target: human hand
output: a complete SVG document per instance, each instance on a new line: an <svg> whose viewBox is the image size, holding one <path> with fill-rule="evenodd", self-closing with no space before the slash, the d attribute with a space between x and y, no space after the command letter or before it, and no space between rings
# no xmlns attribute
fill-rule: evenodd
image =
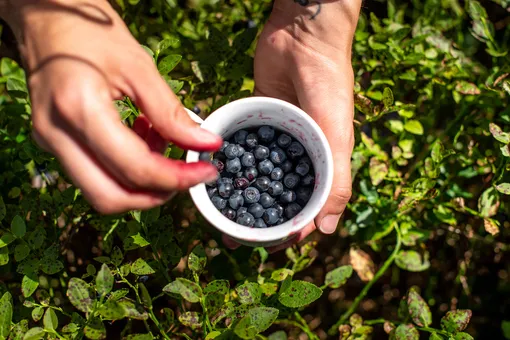
<svg viewBox="0 0 510 340"><path fill-rule="evenodd" d="M18 0L14 2L16 19L10 22L20 39L20 49L26 65L32 106L33 136L39 145L56 156L75 185L81 189L86 199L101 213L118 213L134 209L147 209L164 203L174 191L186 189L196 184L214 179L218 175L215 167L206 162L189 164L165 158L161 153L169 140L182 148L200 151L216 151L222 143L221 138L202 129L191 120L177 98L159 74L152 60L132 36L121 19L106 1L84 0ZM123 125L112 101L125 95L129 96L141 108L143 115L138 118L132 130Z"/></svg>
<svg viewBox="0 0 510 340"><path fill-rule="evenodd" d="M340 218L351 195L351 181L350 162L354 142L353 119L354 110L353 99L353 72L351 64L351 45L362 1L328 1L320 6L320 13L318 5L300 6L290 0L276 0L273 11L261 35L257 46L255 58L255 95L274 97L290 102L300 107L316 121L325 133L333 152L335 173L331 194L325 206L312 223L307 226L293 239L281 245L270 248L270 252L278 251L302 240L317 228L325 234L334 233ZM240 246L226 235L223 240L228 247L233 248Z"/></svg>

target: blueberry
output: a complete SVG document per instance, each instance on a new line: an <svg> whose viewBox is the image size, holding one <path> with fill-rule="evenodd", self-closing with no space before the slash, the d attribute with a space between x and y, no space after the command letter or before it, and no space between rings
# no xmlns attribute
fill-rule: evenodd
<svg viewBox="0 0 510 340"><path fill-rule="evenodd" d="M284 173L287 173L291 172L293 168L293 163L288 160L284 162L280 165L280 167Z"/></svg>
<svg viewBox="0 0 510 340"><path fill-rule="evenodd" d="M295 141L290 144L290 145L287 149L287 154L291 159L295 159L300 157L303 156L305 151L304 148L299 142Z"/></svg>
<svg viewBox="0 0 510 340"><path fill-rule="evenodd" d="M267 226L263 219L262 218L258 218L255 220L254 227L255 228L267 228Z"/></svg>
<svg viewBox="0 0 510 340"><path fill-rule="evenodd" d="M296 201L299 205L304 206L307 204L310 199L312 195L312 189L308 187L298 187L296 190Z"/></svg>
<svg viewBox="0 0 510 340"><path fill-rule="evenodd" d="M303 156L305 157L300 158L298 162L299 163L305 163L310 167L312 167L312 163L313 164L311 160L308 156Z"/></svg>
<svg viewBox="0 0 510 340"><path fill-rule="evenodd" d="M308 174L310 170L310 166L305 162L299 162L295 169L295 172L301 176L304 176Z"/></svg>
<svg viewBox="0 0 510 340"><path fill-rule="evenodd" d="M292 138L288 135L286 134L282 134L278 137L277 141L278 145L283 148L287 148L291 143L292 142Z"/></svg>
<svg viewBox="0 0 510 340"><path fill-rule="evenodd" d="M271 182L269 178L265 176L257 178L257 179L254 184L254 185L260 192L264 192L268 190L269 187Z"/></svg>
<svg viewBox="0 0 510 340"><path fill-rule="evenodd" d="M284 189L283 185L281 182L277 181L272 181L267 191L273 197L281 195Z"/></svg>
<svg viewBox="0 0 510 340"><path fill-rule="evenodd" d="M201 152L199 155L199 160L202 161L210 162L211 160L211 153L207 152Z"/></svg>
<svg viewBox="0 0 510 340"><path fill-rule="evenodd" d="M258 138L257 134L253 133L251 133L247 135L246 139L246 143L247 147L251 149L255 148L258 144Z"/></svg>
<svg viewBox="0 0 510 340"><path fill-rule="evenodd" d="M275 147L270 153L270 159L273 163L278 165L283 163L287 158L287 157L284 150L278 147Z"/></svg>
<svg viewBox="0 0 510 340"><path fill-rule="evenodd" d="M243 173L244 172L240 171L239 172L235 174L235 178L238 179L243 177Z"/></svg>
<svg viewBox="0 0 510 340"><path fill-rule="evenodd" d="M243 190L247 188L248 187L250 183L249 183L248 179L247 179L243 177L239 177L241 178L236 178L234 181L234 187L237 189L243 189Z"/></svg>
<svg viewBox="0 0 510 340"><path fill-rule="evenodd" d="M255 204L250 205L248 209L248 212L254 216L256 218L261 218L264 212L265 211L263 206L262 205L258 203L253 203ZM262 198L262 195L261 196Z"/></svg>
<svg viewBox="0 0 510 340"><path fill-rule="evenodd" d="M144 283L148 281L149 277L150 276L144 275L142 277L141 275L138 279L138 282Z"/></svg>
<svg viewBox="0 0 510 340"><path fill-rule="evenodd" d="M228 177L222 177L220 178L216 181L216 182L218 186L222 183L228 183L233 184L233 179Z"/></svg>
<svg viewBox="0 0 510 340"><path fill-rule="evenodd" d="M234 209L230 208L226 208L222 210L221 213L230 220L234 220L236 216L236 211Z"/></svg>
<svg viewBox="0 0 510 340"><path fill-rule="evenodd" d="M242 196L244 190L242 190L236 189L234 192L234 194L237 194Z"/></svg>
<svg viewBox="0 0 510 340"><path fill-rule="evenodd" d="M211 200L214 206L219 210L223 209L226 207L227 203L227 201L219 196L216 195L212 197Z"/></svg>
<svg viewBox="0 0 510 340"><path fill-rule="evenodd" d="M241 162L239 158L233 158L235 159L231 159L227 160L226 164L226 168L227 172L234 174L238 172L242 169Z"/></svg>
<svg viewBox="0 0 510 340"><path fill-rule="evenodd" d="M254 150L254 155L257 160L263 160L268 158L270 153L270 151L267 147L259 145Z"/></svg>
<svg viewBox="0 0 510 340"><path fill-rule="evenodd" d="M225 155L228 159L233 159L238 157L239 151L239 147L235 144L228 144L230 145L226 146L224 151Z"/></svg>
<svg viewBox="0 0 510 340"><path fill-rule="evenodd" d="M255 222L255 220L254 216L249 213L243 213L239 215L238 216L236 222L239 224L250 227L253 227Z"/></svg>
<svg viewBox="0 0 510 340"><path fill-rule="evenodd" d="M256 160L253 154L254 153L249 152L245 152L242 157L241 162L244 167L251 167L255 166L256 162Z"/></svg>
<svg viewBox="0 0 510 340"><path fill-rule="evenodd" d="M282 179L284 175L284 173L282 169L278 167L275 167L271 173L270 176L272 180L277 181L278 181Z"/></svg>
<svg viewBox="0 0 510 340"><path fill-rule="evenodd" d="M230 183L222 183L218 185L218 192L220 196L224 198L228 198L233 194L234 190L234 186Z"/></svg>
<svg viewBox="0 0 510 340"><path fill-rule="evenodd" d="M250 167L246 169L245 169L244 173L244 177L251 181L258 177L258 170L254 167Z"/></svg>
<svg viewBox="0 0 510 340"><path fill-rule="evenodd" d="M253 187L248 187L248 188L244 190L243 195L245 202L245 203L250 204L256 203L259 201L260 197L260 193L258 189Z"/></svg>
<svg viewBox="0 0 510 340"><path fill-rule="evenodd" d="M258 136L262 142L264 142L268 143L272 141L275 135L275 129L270 126L265 125L265 126L260 127L258 130Z"/></svg>
<svg viewBox="0 0 510 340"><path fill-rule="evenodd" d="M195 105L192 110L196 115L197 113L197 115L201 113L201 109L196 105Z"/></svg>
<svg viewBox="0 0 510 340"><path fill-rule="evenodd" d="M217 194L218 192L218 191L217 187L213 187L215 188L208 188L207 191L209 198L210 198Z"/></svg>
<svg viewBox="0 0 510 340"><path fill-rule="evenodd" d="M246 26L248 29L252 29L257 27L257 23L253 20L249 20L246 24Z"/></svg>
<svg viewBox="0 0 510 340"><path fill-rule="evenodd" d="M222 145L219 151L222 152L224 152L226 147L230 144L228 141L224 141L222 144Z"/></svg>
<svg viewBox="0 0 510 340"><path fill-rule="evenodd" d="M288 220L284 217L280 217L277 222L276 225L279 225L284 223Z"/></svg>
<svg viewBox="0 0 510 340"><path fill-rule="evenodd" d="M302 208L299 204L295 203L290 203L285 209L285 214L286 218L291 219L295 217L302 209Z"/></svg>
<svg viewBox="0 0 510 340"><path fill-rule="evenodd" d="M246 143L246 138L248 134L249 133L245 130L240 130L236 132L234 136L235 142L241 145L245 145Z"/></svg>
<svg viewBox="0 0 510 340"><path fill-rule="evenodd" d="M239 145L238 146L238 157L241 157L246 152L243 146Z"/></svg>
<svg viewBox="0 0 510 340"><path fill-rule="evenodd" d="M248 211L246 207L240 207L237 211L237 216L238 216L244 213L248 213L246 212Z"/></svg>
<svg viewBox="0 0 510 340"><path fill-rule="evenodd" d="M274 164L269 160L268 159L261 161L258 165L258 172L264 175L269 175L272 171L274 168Z"/></svg>
<svg viewBox="0 0 510 340"><path fill-rule="evenodd" d="M278 147L278 144L275 142L271 142L273 143L270 143L268 147L270 150L270 151Z"/></svg>
<svg viewBox="0 0 510 340"><path fill-rule="evenodd" d="M269 225L273 225L277 222L280 217L277 210L274 208L269 208L264 212L263 217L264 222Z"/></svg>
<svg viewBox="0 0 510 340"><path fill-rule="evenodd" d="M284 209L280 204L276 203L274 204L273 204L272 208L276 209L277 210L280 217L283 215L284 211Z"/></svg>
<svg viewBox="0 0 510 340"><path fill-rule="evenodd" d="M280 196L279 199L280 202L284 204L291 203L295 201L296 199L296 195L294 191L290 190L284 190Z"/></svg>
<svg viewBox="0 0 510 340"><path fill-rule="evenodd" d="M275 202L275 199L268 193L262 193L259 201L263 208L268 208L272 206Z"/></svg>
<svg viewBox="0 0 510 340"><path fill-rule="evenodd" d="M211 163L216 167L218 172L222 172L224 169L224 163L221 161L217 159L213 159Z"/></svg>
<svg viewBox="0 0 510 340"><path fill-rule="evenodd" d="M290 173L284 176L283 182L286 187L290 189L292 189L297 186L298 182L299 184L300 179L299 175L298 175L294 173ZM227 171L228 169L228 162L227 164Z"/></svg>
<svg viewBox="0 0 510 340"><path fill-rule="evenodd" d="M244 199L242 195L238 193L234 193L234 194L230 196L229 200L229 204L231 208L237 210L243 206L244 204Z"/></svg>
<svg viewBox="0 0 510 340"><path fill-rule="evenodd" d="M301 184L304 186L311 186L313 185L315 181L315 177L313 175L309 174L306 174L301 180Z"/></svg>

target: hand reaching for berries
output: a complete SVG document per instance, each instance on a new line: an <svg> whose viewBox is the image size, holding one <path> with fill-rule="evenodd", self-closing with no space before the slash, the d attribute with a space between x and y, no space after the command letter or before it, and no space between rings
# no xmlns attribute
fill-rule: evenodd
<svg viewBox="0 0 510 340"><path fill-rule="evenodd" d="M323 130L333 151L335 170L335 174L332 192L328 201L313 223L308 226L295 238L284 244L271 248L271 252L277 251L303 239L317 228L326 235L334 232L351 194L351 182L350 163L354 140L353 131L353 72L350 59L352 41L361 6L361 0L349 1L331 0L322 2L318 15L316 5L286 0L276 0L272 13L260 37L256 51L255 62L255 95L274 97L288 101L300 107L312 117ZM226 236L223 241L233 249L239 245Z"/></svg>

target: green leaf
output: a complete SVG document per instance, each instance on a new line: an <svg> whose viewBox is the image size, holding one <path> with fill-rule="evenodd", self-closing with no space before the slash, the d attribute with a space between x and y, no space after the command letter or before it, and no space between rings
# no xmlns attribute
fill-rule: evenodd
<svg viewBox="0 0 510 340"><path fill-rule="evenodd" d="M109 268L106 264L103 264L100 270L97 275L96 280L96 288L97 292L101 295L105 295L109 293L112 289L113 288L114 278L112 273Z"/></svg>
<svg viewBox="0 0 510 340"><path fill-rule="evenodd" d="M353 269L351 265L345 265L347 266L342 266L335 269L327 273L325 279L325 285L329 286L331 288L338 288L346 283L346 282L351 276L353 272Z"/></svg>
<svg viewBox="0 0 510 340"><path fill-rule="evenodd" d="M505 339L510 339L510 320L504 320L503 322L502 320L501 326L502 332Z"/></svg>
<svg viewBox="0 0 510 340"><path fill-rule="evenodd" d="M456 334L455 333L454 339L457 340L474 340L474 338L469 334L464 332L460 332Z"/></svg>
<svg viewBox="0 0 510 340"><path fill-rule="evenodd" d="M240 337L244 339L253 339L255 335L268 329L276 319L279 313L278 309L273 308L269 307L256 307L249 310L247 314L243 317L235 327L234 332Z"/></svg>
<svg viewBox="0 0 510 340"><path fill-rule="evenodd" d="M29 320L27 319L22 319L16 324L15 324L11 330L10 335L10 340L22 340L28 329Z"/></svg>
<svg viewBox="0 0 510 340"><path fill-rule="evenodd" d="M494 138L498 141L504 144L506 144L510 143L510 134L503 131L499 126L494 123L490 123L489 126L489 130Z"/></svg>
<svg viewBox="0 0 510 340"><path fill-rule="evenodd" d="M30 329L29 329L27 333L26 332L22 340L39 340L44 338L45 333L42 327L35 327Z"/></svg>
<svg viewBox="0 0 510 340"><path fill-rule="evenodd" d="M146 311L144 310L142 306L138 306L134 304L134 302L126 298L124 298L120 300L119 299L118 304L121 305L124 309L127 317L131 319L142 320L146 320L148 319L148 315Z"/></svg>
<svg viewBox="0 0 510 340"><path fill-rule="evenodd" d="M103 320L118 320L123 319L126 315L127 314L125 309L123 305L116 301L107 301L97 309L97 312L102 316Z"/></svg>
<svg viewBox="0 0 510 340"><path fill-rule="evenodd" d="M6 207L3 199L1 195L0 196L0 221L1 221L5 218L6 212Z"/></svg>
<svg viewBox="0 0 510 340"><path fill-rule="evenodd" d="M192 312L188 311L179 315L179 321L184 325L193 329L197 329L201 327L202 326L201 315L197 312Z"/></svg>
<svg viewBox="0 0 510 340"><path fill-rule="evenodd" d="M506 195L510 195L510 183L502 183L496 186L496 190Z"/></svg>
<svg viewBox="0 0 510 340"><path fill-rule="evenodd" d="M45 315L44 313L43 324L45 329L48 330L56 330L58 327L58 320L57 316L55 312L52 308L48 308L47 307Z"/></svg>
<svg viewBox="0 0 510 340"><path fill-rule="evenodd" d="M494 187L490 187L484 191L479 198L478 203L478 209L480 213L483 217L491 217L497 214L500 204L498 191Z"/></svg>
<svg viewBox="0 0 510 340"><path fill-rule="evenodd" d="M416 135L423 135L424 131L422 124L419 121L415 120L408 120L404 125L404 129L409 132Z"/></svg>
<svg viewBox="0 0 510 340"><path fill-rule="evenodd" d="M247 28L241 33L237 35L234 39L233 43L233 47L237 53L242 52L246 52L250 47L253 42L254 41L258 31L257 28Z"/></svg>
<svg viewBox="0 0 510 340"><path fill-rule="evenodd" d="M386 87L385 86L383 93L383 103L386 108L388 108L393 105L394 101L394 97L392 92L390 88Z"/></svg>
<svg viewBox="0 0 510 340"><path fill-rule="evenodd" d="M126 288L123 288L116 291L113 291L110 295L108 299L114 301L116 301L126 296L129 292L130 291Z"/></svg>
<svg viewBox="0 0 510 340"><path fill-rule="evenodd" d="M235 290L239 298L239 301L243 304L254 304L260 302L261 297L262 293L258 284L253 282L249 282L239 286L235 288Z"/></svg>
<svg viewBox="0 0 510 340"><path fill-rule="evenodd" d="M7 247L3 247L5 248L0 248L0 266L6 265L9 261L9 251Z"/></svg>
<svg viewBox="0 0 510 340"><path fill-rule="evenodd" d="M131 264L131 271L133 274L140 275L147 275L154 274L155 270L144 260L140 258L139 257L136 261Z"/></svg>
<svg viewBox="0 0 510 340"><path fill-rule="evenodd" d="M430 334L429 340L443 340L443 337L442 337L435 332L433 332L432 334L431 332L431 336Z"/></svg>
<svg viewBox="0 0 510 340"><path fill-rule="evenodd" d="M411 324L401 324L393 331L394 337L395 340L419 340L419 333L417 329Z"/></svg>
<svg viewBox="0 0 510 340"><path fill-rule="evenodd" d="M459 81L454 89L458 92L465 95L477 95L481 93L480 89L474 84L466 81Z"/></svg>
<svg viewBox="0 0 510 340"><path fill-rule="evenodd" d="M93 340L106 339L106 330L102 321L98 318L94 318L94 319L88 321L84 329L84 333L86 337Z"/></svg>
<svg viewBox="0 0 510 340"><path fill-rule="evenodd" d="M45 307L36 307L32 310L31 315L34 322L38 322L43 317L45 309L43 308Z"/></svg>
<svg viewBox="0 0 510 340"><path fill-rule="evenodd" d="M441 320L441 328L448 332L459 332L464 330L468 325L472 316L472 311L465 309L459 309L454 311L449 311Z"/></svg>
<svg viewBox="0 0 510 340"><path fill-rule="evenodd" d="M64 267L63 263L61 261L55 260L50 260L44 257L41 261L41 270L45 273L49 275L52 275L57 273L61 271Z"/></svg>
<svg viewBox="0 0 510 340"><path fill-rule="evenodd" d="M79 310L85 313L89 313L92 309L93 301L90 294L90 289L89 284L81 279L74 277L70 279L68 289L66 294L72 304Z"/></svg>
<svg viewBox="0 0 510 340"><path fill-rule="evenodd" d="M24 220L18 215L16 215L13 219L11 223L11 231L17 238L21 238L25 235L26 231L26 225Z"/></svg>
<svg viewBox="0 0 510 340"><path fill-rule="evenodd" d="M146 307L151 308L152 306L152 300L150 295L146 287L143 283L140 282L139 284L140 294L142 302Z"/></svg>
<svg viewBox="0 0 510 340"><path fill-rule="evenodd" d="M422 297L418 293L414 287L412 287L409 292L407 298L408 308L409 314L415 324L421 327L428 327L432 322L432 317L431 312L429 307Z"/></svg>
<svg viewBox="0 0 510 340"><path fill-rule="evenodd" d="M204 269L207 263L207 257L204 249L202 245L200 244L193 249L188 258L188 267L194 272L198 274L200 274Z"/></svg>
<svg viewBox="0 0 510 340"><path fill-rule="evenodd" d="M226 296L229 292L229 281L225 280L216 280L211 282L205 287L203 292L205 296L205 306L209 315L217 314L215 313L224 305Z"/></svg>
<svg viewBox="0 0 510 340"><path fill-rule="evenodd" d="M1 248L5 247L14 241L15 239L14 235L8 232L4 232L0 237L0 248Z"/></svg>
<svg viewBox="0 0 510 340"><path fill-rule="evenodd" d="M111 260L114 265L117 266L117 267L121 265L123 260L124 256L121 250L118 246L115 246L112 251L111 256Z"/></svg>
<svg viewBox="0 0 510 340"><path fill-rule="evenodd" d="M37 275L33 272L29 272L23 277L22 281L22 285L21 288L23 296L26 298L30 297L35 291L38 288L39 284L39 280Z"/></svg>
<svg viewBox="0 0 510 340"><path fill-rule="evenodd" d="M318 299L322 294L322 290L318 287L311 283L304 281L296 280L291 283L288 289L287 289L280 294L278 299L284 306L292 308L297 308L302 307L311 303Z"/></svg>
<svg viewBox="0 0 510 340"><path fill-rule="evenodd" d="M126 340L152 340L155 338L149 334L131 334L126 337Z"/></svg>
<svg viewBox="0 0 510 340"><path fill-rule="evenodd" d="M132 250L148 246L150 243L139 233L134 234L136 235L131 235L125 238L123 246L126 251Z"/></svg>
<svg viewBox="0 0 510 340"><path fill-rule="evenodd" d="M286 333L285 332L285 331L280 330L275 332L270 335L269 334L268 340L287 340L288 338Z"/></svg>
<svg viewBox="0 0 510 340"><path fill-rule="evenodd" d="M283 269L280 269L273 271L271 275L271 279L278 282L284 281L288 276L292 277L294 274L295 273L291 270L286 268L281 268Z"/></svg>
<svg viewBox="0 0 510 340"><path fill-rule="evenodd" d="M166 75L170 72L178 65L182 58L182 55L172 54L165 57L159 61L158 66L158 70L161 75Z"/></svg>
<svg viewBox="0 0 510 340"><path fill-rule="evenodd" d="M179 43L179 39L175 38L169 38L167 39L161 40L158 44L157 49L159 52L160 53L164 52L166 50L171 47L176 47Z"/></svg>
<svg viewBox="0 0 510 340"><path fill-rule="evenodd" d="M202 295L202 291L200 287L195 283L186 279L182 278L177 278L176 280L166 285L163 289L164 292L169 293L177 294L182 296L186 300L190 302L195 303L199 301Z"/></svg>
<svg viewBox="0 0 510 340"><path fill-rule="evenodd" d="M5 292L0 300L0 338L6 339L10 332L13 314L12 296L9 292Z"/></svg>
<svg viewBox="0 0 510 340"><path fill-rule="evenodd" d="M430 263L428 259L428 252L422 257L417 251L411 250L405 251L401 250L397 255L395 261L396 265L402 269L413 272L418 272L426 270L430 267Z"/></svg>
<svg viewBox="0 0 510 340"><path fill-rule="evenodd" d="M384 179L388 173L389 171L388 165L384 162L381 161L375 157L372 157L370 160L369 174L371 181L374 186L378 186Z"/></svg>
<svg viewBox="0 0 510 340"><path fill-rule="evenodd" d="M14 253L15 260L18 262L20 262L23 260L30 254L30 248L24 243L20 243L22 244L18 244L15 248Z"/></svg>
<svg viewBox="0 0 510 340"><path fill-rule="evenodd" d="M77 332L80 328L77 324L73 323L70 323L62 327L62 332L65 333L73 333Z"/></svg>

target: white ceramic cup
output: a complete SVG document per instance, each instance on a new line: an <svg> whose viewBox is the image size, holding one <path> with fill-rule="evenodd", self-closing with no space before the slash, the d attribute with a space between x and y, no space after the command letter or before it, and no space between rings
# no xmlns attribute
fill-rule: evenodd
<svg viewBox="0 0 510 340"><path fill-rule="evenodd" d="M301 109L285 101L266 97L250 97L234 101L216 110L203 121L195 114L188 110L192 119L201 124L202 128L222 136L226 140L239 130L256 127L263 125L270 125L276 129L284 131L302 143L313 163L315 174L315 183L313 193L308 203L298 215L283 224L262 229L246 227L238 224L228 219L217 210L211 201L207 193L205 184L196 185L189 190L195 205L202 215L215 227L241 244L254 247L262 246L266 247L278 245L289 240L295 236L306 226L312 222L324 205L331 191L334 167L331 149L323 132L314 120ZM199 161L199 152L189 151L185 160L189 163Z"/></svg>

